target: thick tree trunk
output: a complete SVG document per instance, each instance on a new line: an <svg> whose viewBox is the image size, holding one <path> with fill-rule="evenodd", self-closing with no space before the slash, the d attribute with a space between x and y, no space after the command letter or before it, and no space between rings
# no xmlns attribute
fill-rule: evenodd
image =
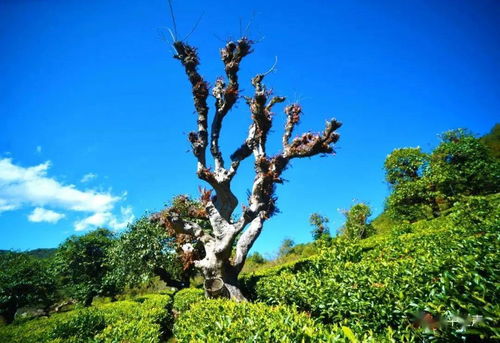
<svg viewBox="0 0 500 343"><path fill-rule="evenodd" d="M247 300L239 288L237 274L232 272L227 273L215 273L218 274L223 274L220 276L210 277L206 277L204 283L204 287L206 296L210 298L228 298L237 301L245 301Z"/></svg>
<svg viewBox="0 0 500 343"><path fill-rule="evenodd" d="M238 279L239 270L232 265L230 259L231 245L228 245L229 249L225 249L221 251L216 252L215 246L209 243L205 246L206 254L205 258L197 263L197 266L201 271L204 277L204 287L206 296L210 298L228 298L237 301L246 301L246 299L239 288Z"/></svg>

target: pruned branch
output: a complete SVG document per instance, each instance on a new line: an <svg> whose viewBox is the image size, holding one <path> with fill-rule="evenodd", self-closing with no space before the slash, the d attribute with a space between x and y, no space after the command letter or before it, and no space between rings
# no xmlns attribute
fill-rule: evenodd
<svg viewBox="0 0 500 343"><path fill-rule="evenodd" d="M252 41L248 40L247 38L243 37L235 43L231 41L227 43L225 47L221 50L221 58L225 67L225 72L229 82L227 86L222 78L217 79L214 87L212 93L216 100L215 105L216 109L211 129L211 143L210 150L215 162L215 171L224 168L224 163L218 142L223 119L235 104L239 96L238 73L242 59L251 52Z"/></svg>
<svg viewBox="0 0 500 343"><path fill-rule="evenodd" d="M185 71L192 86L192 92L195 108L198 115L198 131L189 133L189 140L191 143L194 155L197 157L199 165L198 166L198 170L201 168L206 168L206 158L205 153L208 139L207 124L208 108L207 104L208 90L208 84L199 73L197 69L199 62L199 58L196 49L180 41L175 41L173 45L177 54L173 57L180 60L185 69Z"/></svg>
<svg viewBox="0 0 500 343"><path fill-rule="evenodd" d="M292 104L285 108L286 119L285 128L282 140L283 150L287 150L286 149L289 143L289 140L293 132L295 126L299 123L302 112L302 107L298 104Z"/></svg>
<svg viewBox="0 0 500 343"><path fill-rule="evenodd" d="M338 141L340 136L335 130L341 127L341 123L334 119L326 122L326 128L322 134L305 133L301 136L294 139L290 144L286 145L284 153L284 157L291 159L292 158L310 157L319 154L327 154L335 152L334 151L331 145Z"/></svg>
<svg viewBox="0 0 500 343"><path fill-rule="evenodd" d="M238 241L236 247L236 253L232 263L234 267L237 271L241 270L243 266L249 251L260 234L263 226L264 218L258 215L250 224L249 228L244 232Z"/></svg>

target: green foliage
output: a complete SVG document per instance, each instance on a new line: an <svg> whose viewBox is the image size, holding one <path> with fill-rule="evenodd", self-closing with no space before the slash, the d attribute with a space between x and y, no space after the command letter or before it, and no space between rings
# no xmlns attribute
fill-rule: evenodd
<svg viewBox="0 0 500 343"><path fill-rule="evenodd" d="M178 312L181 313L189 309L192 304L196 303L205 299L205 295L203 289L191 288L187 288L182 290L181 290L174 295L173 309Z"/></svg>
<svg viewBox="0 0 500 343"><path fill-rule="evenodd" d="M182 264L175 250L175 245L174 238L168 236L166 230L156 222L152 222L148 216L144 216L131 225L119 238L110 250L110 265L113 271L113 276L118 280L122 280L129 286L138 286L144 283L151 281L155 276L159 276L163 281L172 286L176 286L181 280L188 283L189 279L189 275L184 272L182 268Z"/></svg>
<svg viewBox="0 0 500 343"><path fill-rule="evenodd" d="M285 238L282 242L279 249L278 254L278 258L281 258L289 254L292 250L294 245L295 245L294 241L288 238Z"/></svg>
<svg viewBox="0 0 500 343"><path fill-rule="evenodd" d="M80 311L75 315L59 322L56 327L52 331L51 336L55 339L59 338L69 342L79 342L88 340L103 330L106 326L104 315L96 309L91 308Z"/></svg>
<svg viewBox="0 0 500 343"><path fill-rule="evenodd" d="M432 152L428 178L432 180L433 185L437 191L449 197L460 195L481 195L495 193L500 191L500 163L493 158L489 152L487 147L471 134L464 130L457 130L445 132L442 136L442 143Z"/></svg>
<svg viewBox="0 0 500 343"><path fill-rule="evenodd" d="M393 230L392 228L391 234L395 236L399 236L404 234L411 233L413 230L413 228L411 224L409 223L400 223L395 225L394 224Z"/></svg>
<svg viewBox="0 0 500 343"><path fill-rule="evenodd" d="M359 203L352 206L349 210L345 212L346 221L342 229L342 233L346 238L351 239L363 239L368 237L374 233L374 229L372 225L368 223L368 219L371 215L371 211L368 205L363 203Z"/></svg>
<svg viewBox="0 0 500 343"><path fill-rule="evenodd" d="M294 310L283 306L271 308L263 304L240 303L224 300L207 300L192 305L190 310L182 314L175 323L174 332L176 339L180 342L327 342L343 336L329 333L323 326L319 325L305 315Z"/></svg>
<svg viewBox="0 0 500 343"><path fill-rule="evenodd" d="M42 261L23 253L8 252L0 255L0 315L4 316L8 323L14 319L14 314L19 307L30 305L46 307L56 298L56 286L54 277L50 270L46 261Z"/></svg>
<svg viewBox="0 0 500 343"><path fill-rule="evenodd" d="M474 197L456 204L445 217L415 223L402 235L389 235L375 245L341 238L335 239L331 246L324 248L319 256L302 262L300 266L291 266L261 274L254 282L253 292L256 298L271 305L293 305L325 323L332 323L347 326L358 336L371 330L376 335L382 335L390 328L394 331L393 336L397 341L422 340L459 341L464 337L471 339L489 339L500 337L496 328L499 324L500 306L497 300L499 295L496 283L500 276L498 248L500 215L499 196L486 198ZM457 320L468 321L469 326L464 327L451 322ZM440 323L437 329L428 329L432 321ZM480 318L472 325L473 318Z"/></svg>
<svg viewBox="0 0 500 343"><path fill-rule="evenodd" d="M159 342L170 332L173 321L171 310L172 301L171 297L163 295L147 295L133 299L109 303L90 308L79 309L65 313L55 314L50 317L36 319L20 323L16 323L0 328L0 341L12 343L57 343L68 342L72 343L83 342L103 343L126 342L130 343Z"/></svg>
<svg viewBox="0 0 500 343"><path fill-rule="evenodd" d="M416 148L405 148L395 149L392 153L388 155L384 163L384 167L386 171L386 180L392 185L398 185L407 182L416 180L420 178L427 163L429 158L429 156L421 151L420 147Z"/></svg>
<svg viewBox="0 0 500 343"><path fill-rule="evenodd" d="M392 192L386 202L388 211L394 219L413 222L417 220L435 218L452 206L454 202L462 196L494 194L500 191L500 161L493 156L490 149L466 130L459 129L446 132L441 135L442 142L438 145L430 155L422 153L419 148L407 148L394 150L387 158L385 162L386 178L392 187Z"/></svg>
<svg viewBox="0 0 500 343"><path fill-rule="evenodd" d="M483 136L480 140L482 143L488 147L493 157L497 158L495 159L500 159L500 125L498 122L491 130L487 135Z"/></svg>
<svg viewBox="0 0 500 343"><path fill-rule="evenodd" d="M397 221L409 221L413 222L422 219L431 219L440 214L439 201L443 199L443 196L431 191L427 177L410 182L402 183L393 188L392 192L386 200L387 211L391 218Z"/></svg>
<svg viewBox="0 0 500 343"><path fill-rule="evenodd" d="M99 295L116 295L120 289L120 285L118 281L111 277L108 255L109 250L113 243L113 235L109 230L103 229L98 229L81 236L73 236L67 239L64 243L60 245L54 259L55 268L62 281L64 287L70 295L88 306L90 305L94 296Z"/></svg>
<svg viewBox="0 0 500 343"><path fill-rule="evenodd" d="M266 259L258 252L254 252L254 253L247 257L247 263L249 262L257 264L262 264L266 262Z"/></svg>
<svg viewBox="0 0 500 343"><path fill-rule="evenodd" d="M327 225L329 221L329 219L325 216L323 216L317 213L312 213L309 219L310 224L314 227L312 231L312 235L314 240L317 240L323 237L329 237L330 235L329 229Z"/></svg>

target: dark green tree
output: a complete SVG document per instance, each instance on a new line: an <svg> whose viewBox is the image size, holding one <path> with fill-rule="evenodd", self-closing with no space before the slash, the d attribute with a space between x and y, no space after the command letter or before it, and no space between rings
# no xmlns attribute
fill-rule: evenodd
<svg viewBox="0 0 500 343"><path fill-rule="evenodd" d="M0 255L0 313L5 319L7 323L12 322L18 308L29 305L47 307L56 299L56 285L54 276L50 271L47 261L38 259L23 253L8 252Z"/></svg>
<svg viewBox="0 0 500 343"><path fill-rule="evenodd" d="M315 241L321 238L330 236L330 233L328 225L327 225L329 221L328 217L324 216L321 215L317 213L312 213L309 219L310 224L313 226L313 230L311 231L313 238Z"/></svg>
<svg viewBox="0 0 500 343"><path fill-rule="evenodd" d="M416 181L416 180L420 179L424 172L426 166L429 160L429 155L422 152L419 146L416 148L407 148L395 149L392 153L388 155L384 163L384 166L386 174L386 179L389 184L396 186L406 182Z"/></svg>
<svg viewBox="0 0 500 343"><path fill-rule="evenodd" d="M387 199L386 203L388 212L394 220L412 222L422 219L428 219L438 216L463 196L492 194L500 191L500 161L494 157L490 149L465 129L458 129L446 132L441 135L441 142L430 155L421 152L419 148L407 148L394 150L387 158L385 162L386 179L391 186L392 192Z"/></svg>
<svg viewBox="0 0 500 343"><path fill-rule="evenodd" d="M69 238L63 243L59 247L54 258L55 269L61 280L63 287L68 294L77 300L82 302L86 306L90 306L94 297L98 295L109 296L114 296L121 290L122 286L121 280L117 279L111 272L111 267L109 263L109 253L110 249L114 243L114 236L112 232L106 229L101 228L81 236L73 236Z"/></svg>
<svg viewBox="0 0 500 343"><path fill-rule="evenodd" d="M496 193L500 191L500 164L498 160L493 157L488 148L481 141L466 130L462 129L458 129L446 132L441 136L442 142L431 154L430 166L429 171L426 175L431 181L433 187L439 192L449 198L454 198L458 195L483 195Z"/></svg>

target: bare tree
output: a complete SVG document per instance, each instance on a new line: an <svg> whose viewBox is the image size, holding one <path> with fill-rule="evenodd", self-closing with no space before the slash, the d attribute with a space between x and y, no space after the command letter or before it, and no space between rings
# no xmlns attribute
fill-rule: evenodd
<svg viewBox="0 0 500 343"><path fill-rule="evenodd" d="M202 209L194 207L188 211L190 216L183 215L173 207L163 211L156 216L169 230L179 237L186 256L190 256L194 266L200 270L205 279L205 290L208 297L226 296L239 301L245 299L238 286L238 277L249 251L261 232L264 222L276 212L275 185L283 182L281 176L292 159L333 153L333 144L340 138L336 131L342 124L334 119L327 121L323 132L317 134L308 132L290 140L295 126L299 123L302 110L300 104L292 104L285 107L286 122L282 139L282 151L275 155L267 155L266 143L272 123L274 105L285 101L284 97L272 95L263 83L266 73L258 74L251 80L254 90L253 96L241 96L238 81L238 74L241 61L252 52L252 41L244 37L236 41L229 41L220 51L227 79L218 78L212 88L198 72L199 58L196 49L182 41L175 41L173 45L176 53L174 57L180 61L191 84L194 104L197 114L197 131L191 132L188 137L191 144L193 153L197 160L197 176L211 186L212 190L202 190L201 201ZM243 143L230 157L230 163L225 162L219 146L219 138L223 120L239 98L244 98L250 110L252 122L249 128L247 136ZM243 206L241 215L236 218L234 214L238 201L231 189L231 183L242 161L252 155L254 156L255 175L247 206ZM210 88L215 101L215 110L211 125L210 136L208 132L208 117L209 107L207 103ZM206 152L208 145L213 161L213 168L207 163ZM202 253L195 255L195 245L202 246ZM202 222L209 222L209 230Z"/></svg>

